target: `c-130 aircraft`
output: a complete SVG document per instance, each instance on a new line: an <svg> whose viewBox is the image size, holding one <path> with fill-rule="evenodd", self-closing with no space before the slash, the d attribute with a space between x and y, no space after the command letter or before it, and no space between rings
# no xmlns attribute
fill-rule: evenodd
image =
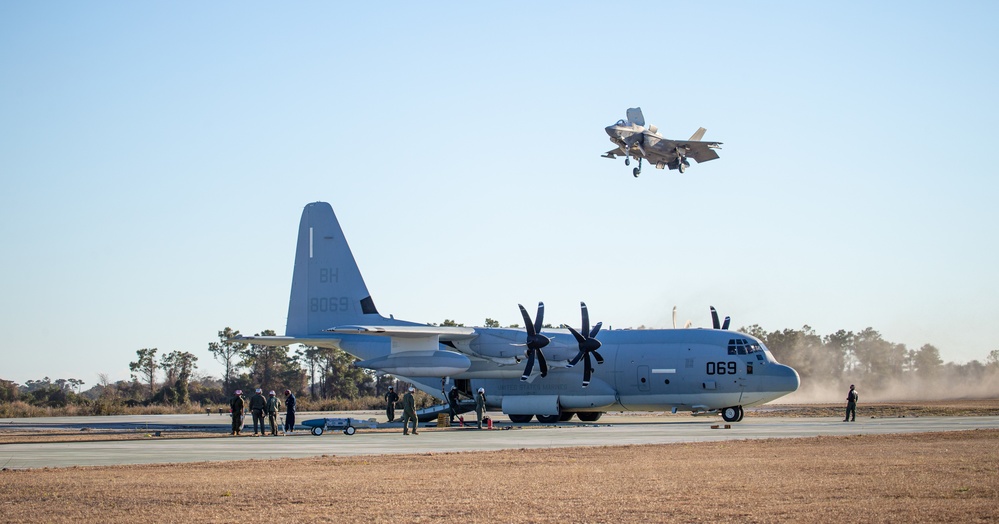
<svg viewBox="0 0 999 524"><path fill-rule="evenodd" d="M777 363L770 351L755 337L719 328L716 315L713 329L600 330L601 323L590 328L587 307L582 303L581 329L543 329L544 304L540 303L533 323L524 306L520 306L526 328L441 327L387 318L378 313L330 204L318 201L305 206L300 224L285 336L239 336L231 341L271 346L298 344L340 349L359 359L355 366L395 375L443 401L442 385L450 382L468 397L481 386L487 391L487 408L500 409L515 423L528 423L535 416L542 422L569 421L574 415L584 421L595 421L606 411L685 411L720 414L727 422L741 421L744 407L763 404L797 390L800 378L793 368Z"/></svg>

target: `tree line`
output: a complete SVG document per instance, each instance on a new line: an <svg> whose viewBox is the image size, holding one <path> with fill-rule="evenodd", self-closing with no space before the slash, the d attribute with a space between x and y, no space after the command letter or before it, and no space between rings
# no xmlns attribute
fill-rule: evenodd
<svg viewBox="0 0 999 524"><path fill-rule="evenodd" d="M60 408L72 405L86 406L89 413L114 414L135 406L170 406L191 409L197 406L223 405L234 390L294 391L301 401L314 401L318 409L373 409L381 406L381 399L389 386L405 387L395 377L352 366L355 359L342 350L300 345L293 351L290 346L274 347L230 341L241 334L228 326L217 333L218 340L208 343L209 354L224 367L222 377L214 377L198 374L198 357L187 351L160 352L157 348L137 349L135 360L130 362L131 380L110 381L106 374L99 374L99 383L83 391L84 381L75 378L31 380L22 385L0 378L0 404L18 402L42 408ZM975 360L964 364L944 363L938 348L928 343L915 350L884 339L879 332L870 327L858 332L841 330L822 336L809 327L768 332L757 324L738 329L761 340L780 362L794 367L800 375L803 391L827 386L839 388L848 383L864 383L867 392L876 391L925 399L934 395L967 396L999 394L999 349L990 352L985 363ZM499 327L498 321L486 318L486 327ZM275 336L274 330L266 330L255 336ZM461 326L449 318L441 326ZM427 396L422 403L432 402Z"/></svg>

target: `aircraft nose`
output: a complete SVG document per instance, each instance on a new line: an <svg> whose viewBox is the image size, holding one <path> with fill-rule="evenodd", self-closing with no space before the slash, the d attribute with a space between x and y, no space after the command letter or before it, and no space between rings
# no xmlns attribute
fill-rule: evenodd
<svg viewBox="0 0 999 524"><path fill-rule="evenodd" d="M797 372L789 366L777 364L771 367L772 376L775 382L775 390L790 393L796 391L800 385L800 378Z"/></svg>
<svg viewBox="0 0 999 524"><path fill-rule="evenodd" d="M612 137L616 136L615 127L617 126L609 126L605 127L605 130L608 135Z"/></svg>

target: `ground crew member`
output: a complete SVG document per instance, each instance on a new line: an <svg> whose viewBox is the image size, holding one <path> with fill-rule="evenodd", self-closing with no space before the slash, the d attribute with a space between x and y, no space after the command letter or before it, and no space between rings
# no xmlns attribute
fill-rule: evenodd
<svg viewBox="0 0 999 524"><path fill-rule="evenodd" d="M239 435L242 428L242 424L243 420L245 403L242 397L242 390L236 390L233 397L230 399L230 403L232 422L232 435Z"/></svg>
<svg viewBox="0 0 999 524"><path fill-rule="evenodd" d="M856 404L859 398L859 396L856 390L854 385L851 385L848 394L847 399L846 416L843 422L851 421L855 421L856 411Z"/></svg>
<svg viewBox="0 0 999 524"><path fill-rule="evenodd" d="M453 423L455 418L458 416L458 408L460 401L459 391L457 390L456 386L452 386L452 387L448 395L449 405L449 409L450 423Z"/></svg>
<svg viewBox="0 0 999 524"><path fill-rule="evenodd" d="M388 391L385 395L384 399L386 403L386 413L388 422L393 422L395 418L395 405L399 400L399 396L394 390L394 386L389 386Z"/></svg>
<svg viewBox="0 0 999 524"><path fill-rule="evenodd" d="M252 414L254 429L254 436L258 436L258 423L259 421L260 435L263 435L265 430L264 423L264 415L266 408L267 402L265 398L262 394L262 389L258 387L255 391L255 395L249 400L249 408Z"/></svg>
<svg viewBox="0 0 999 524"><path fill-rule="evenodd" d="M413 433L414 435L418 434L417 430L418 426L418 420L415 408L415 400L413 394L415 388L411 386L405 394L402 401L403 412L402 421L404 430L403 434L408 436L409 423L412 422Z"/></svg>
<svg viewBox="0 0 999 524"><path fill-rule="evenodd" d="M285 390L284 394L286 398L285 407L286 405L285 434L293 433L295 422L296 402L296 398L290 390Z"/></svg>
<svg viewBox="0 0 999 524"><path fill-rule="evenodd" d="M280 408L280 402L276 397L275 391L271 390L267 400L267 414L269 423L271 428L271 432L273 436L278 436L277 421L277 415Z"/></svg>
<svg viewBox="0 0 999 524"><path fill-rule="evenodd" d="M486 399L485 392L484 388L480 387L477 392L475 399L476 404L475 407L478 429L482 429L482 425L483 415L485 411L486 407Z"/></svg>

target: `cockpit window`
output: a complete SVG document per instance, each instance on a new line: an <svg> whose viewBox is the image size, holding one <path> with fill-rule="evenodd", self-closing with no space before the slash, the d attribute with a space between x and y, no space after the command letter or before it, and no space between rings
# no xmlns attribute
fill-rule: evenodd
<svg viewBox="0 0 999 524"><path fill-rule="evenodd" d="M730 339L728 345L728 354L732 355L737 354L743 355L756 353L764 350L757 344L746 339Z"/></svg>

